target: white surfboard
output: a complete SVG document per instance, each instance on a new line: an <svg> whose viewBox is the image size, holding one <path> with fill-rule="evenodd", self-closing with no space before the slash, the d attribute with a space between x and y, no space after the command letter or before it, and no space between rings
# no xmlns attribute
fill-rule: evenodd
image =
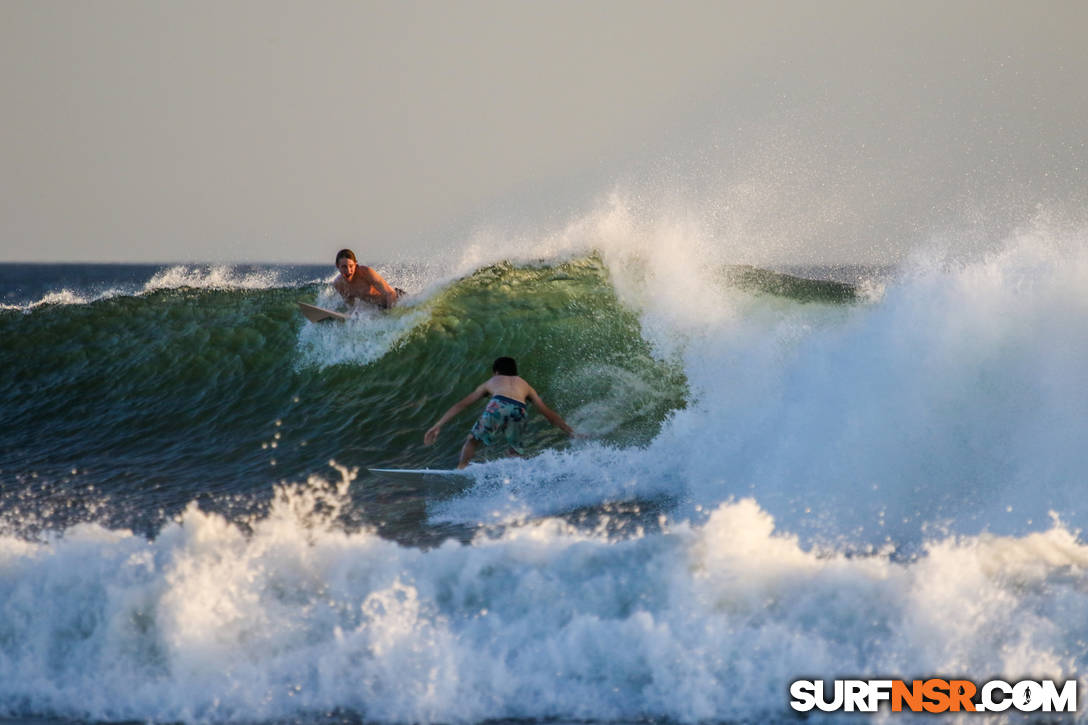
<svg viewBox="0 0 1088 725"><path fill-rule="evenodd" d="M297 302L298 305L303 315L310 321L315 323L326 320L334 320L345 321L349 318L342 313L322 308L317 306L302 302Z"/></svg>
<svg viewBox="0 0 1088 725"><path fill-rule="evenodd" d="M460 470L424 469L396 469L368 468L369 472L390 480L410 484L419 485L424 484L431 488L440 490L444 488L450 490L460 489L472 484L475 480L473 476Z"/></svg>

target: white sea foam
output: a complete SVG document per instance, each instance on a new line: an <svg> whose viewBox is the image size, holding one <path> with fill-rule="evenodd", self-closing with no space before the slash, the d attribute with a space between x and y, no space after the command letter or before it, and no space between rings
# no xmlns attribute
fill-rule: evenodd
<svg viewBox="0 0 1088 725"><path fill-rule="evenodd" d="M348 312L348 320L344 324L322 323L305 323L299 331L297 364L300 368L307 367L323 368L341 364L365 365L380 359L411 333L413 329L427 318L427 311L418 299L410 299L388 312L366 304L358 304ZM314 304L329 309L341 307L339 295L331 290L323 290Z"/></svg>
<svg viewBox="0 0 1088 725"><path fill-rule="evenodd" d="M348 489L346 477L331 488L312 478L307 486L282 489L268 517L252 522L251 533L192 506L153 541L84 524L40 544L0 537L0 713L47 713L107 720L259 720L347 707L371 720L397 722L476 722L489 718L629 720L650 717L684 722L786 718L789 680L893 672L906 677L944 673L1071 678L1088 667L1082 622L1088 621L1088 549L1061 523L1022 537L981 536L934 538L917 559L899 562L880 552L864 558L805 548L751 498L718 504L700 524L665 520L658 531L614 537L546 519L426 551L398 546L368 531L346 532L332 523Z"/></svg>

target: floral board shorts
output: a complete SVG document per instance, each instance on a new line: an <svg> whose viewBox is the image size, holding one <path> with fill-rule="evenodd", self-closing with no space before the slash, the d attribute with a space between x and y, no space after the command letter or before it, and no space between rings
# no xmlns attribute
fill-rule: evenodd
<svg viewBox="0 0 1088 725"><path fill-rule="evenodd" d="M501 442L520 455L524 454L521 439L527 421L527 411L525 403L500 395L495 395L488 403L485 409L471 430L472 437L486 445L490 445Z"/></svg>

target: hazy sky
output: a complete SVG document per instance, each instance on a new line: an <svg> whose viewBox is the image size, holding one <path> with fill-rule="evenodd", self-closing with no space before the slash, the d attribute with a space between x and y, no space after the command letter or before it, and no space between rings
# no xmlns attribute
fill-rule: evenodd
<svg viewBox="0 0 1088 725"><path fill-rule="evenodd" d="M1078 214L1088 207L1088 2L879 2L666 2L662 1L348 2L95 0L0 0L0 262L33 260L327 262L341 245L378 260L423 258L429 249L464 243L480 225L547 226L585 212L616 189L647 206L646 214L677 203L729 230L742 227L796 261L890 261L924 237L978 219L997 228L1047 204Z"/></svg>

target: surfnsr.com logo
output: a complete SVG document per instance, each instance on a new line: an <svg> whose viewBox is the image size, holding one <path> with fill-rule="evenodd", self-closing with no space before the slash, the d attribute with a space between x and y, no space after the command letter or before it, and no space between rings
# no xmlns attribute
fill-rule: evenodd
<svg viewBox="0 0 1088 725"><path fill-rule="evenodd" d="M876 712L886 702L893 712L1003 712L1011 709L1023 712L1077 712L1077 680L1068 680L1060 684L1053 680L1024 680L1014 683L994 679L980 685L968 680L931 678L926 680L856 679L834 680L829 688L824 680L796 680L790 684L791 708L799 712L808 712L815 709L825 712Z"/></svg>

